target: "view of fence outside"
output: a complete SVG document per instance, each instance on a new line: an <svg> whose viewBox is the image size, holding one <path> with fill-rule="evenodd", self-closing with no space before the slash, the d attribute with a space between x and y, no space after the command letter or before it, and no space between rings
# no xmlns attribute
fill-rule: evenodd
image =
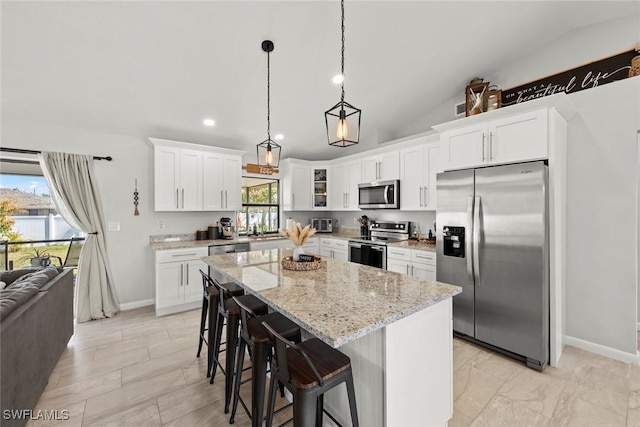
<svg viewBox="0 0 640 427"><path fill-rule="evenodd" d="M27 216L12 216L15 222L12 228L13 232L17 232L21 235L21 240L46 240L69 239L73 237L85 237L85 233L80 232L72 227L59 215L51 215Z"/></svg>

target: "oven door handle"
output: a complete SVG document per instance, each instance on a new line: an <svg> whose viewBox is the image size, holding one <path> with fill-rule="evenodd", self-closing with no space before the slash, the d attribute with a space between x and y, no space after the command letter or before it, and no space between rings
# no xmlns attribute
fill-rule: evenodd
<svg viewBox="0 0 640 427"><path fill-rule="evenodd" d="M361 248L362 246L362 244L354 243L349 243L349 247L357 248Z"/></svg>
<svg viewBox="0 0 640 427"><path fill-rule="evenodd" d="M371 250L379 251L381 252L385 250L385 247L381 246L371 246Z"/></svg>

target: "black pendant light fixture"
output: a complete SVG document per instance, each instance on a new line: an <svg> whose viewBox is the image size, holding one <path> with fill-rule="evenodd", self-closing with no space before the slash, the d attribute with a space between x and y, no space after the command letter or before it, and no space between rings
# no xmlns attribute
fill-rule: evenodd
<svg viewBox="0 0 640 427"><path fill-rule="evenodd" d="M281 146L271 139L270 130L270 52L274 51L274 46L273 42L269 40L264 40L261 45L263 51L267 53L267 139L258 144L257 145L257 162L260 167L265 168L276 168L279 166Z"/></svg>
<svg viewBox="0 0 640 427"><path fill-rule="evenodd" d="M344 100L345 96L344 85L344 55L345 49L344 0L341 0L341 35L342 33L341 66L342 79L341 86L341 99L337 104L325 112L325 119L327 132L327 136L329 145L340 147L347 147L359 143L360 127L361 110L355 107Z"/></svg>

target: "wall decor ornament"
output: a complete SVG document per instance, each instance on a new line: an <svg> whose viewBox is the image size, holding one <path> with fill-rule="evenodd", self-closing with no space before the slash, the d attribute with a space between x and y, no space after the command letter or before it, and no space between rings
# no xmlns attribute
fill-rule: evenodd
<svg viewBox="0 0 640 427"><path fill-rule="evenodd" d="M139 202L139 194L137 186L137 177L135 180L135 185L133 194L134 196L134 200L133 205L134 203L134 216L138 216L139 214L138 206Z"/></svg>
<svg viewBox="0 0 640 427"><path fill-rule="evenodd" d="M488 102L489 82L484 82L482 78L474 78L467 86L465 92L465 110L466 116L476 115L487 111Z"/></svg>

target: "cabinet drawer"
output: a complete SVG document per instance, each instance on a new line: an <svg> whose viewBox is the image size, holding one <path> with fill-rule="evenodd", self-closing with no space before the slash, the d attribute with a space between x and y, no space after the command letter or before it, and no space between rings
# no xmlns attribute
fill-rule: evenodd
<svg viewBox="0 0 640 427"><path fill-rule="evenodd" d="M412 256L411 260L416 263L436 265L436 254L435 252L419 250L412 250Z"/></svg>
<svg viewBox="0 0 640 427"><path fill-rule="evenodd" d="M333 239L325 238L321 238L320 241L320 245L323 247L332 247L333 245Z"/></svg>
<svg viewBox="0 0 640 427"><path fill-rule="evenodd" d="M390 246L387 249L387 258L395 259L400 260L407 261L411 261L411 250L406 248L402 248Z"/></svg>
<svg viewBox="0 0 640 427"><path fill-rule="evenodd" d="M335 248L344 249L346 250L348 247L348 241L344 240L333 240L333 243Z"/></svg>
<svg viewBox="0 0 640 427"><path fill-rule="evenodd" d="M177 262L189 260L200 260L201 257L207 256L208 252L207 247L197 247L195 248L188 248L168 250L160 250L156 252L156 263Z"/></svg>

